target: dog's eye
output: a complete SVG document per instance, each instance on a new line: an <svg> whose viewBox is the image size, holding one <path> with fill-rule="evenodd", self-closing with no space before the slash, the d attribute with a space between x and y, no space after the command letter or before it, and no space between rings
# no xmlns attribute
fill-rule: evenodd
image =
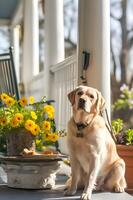
<svg viewBox="0 0 133 200"><path fill-rule="evenodd" d="M94 96L92 94L88 96L90 96L90 98L94 99Z"/></svg>
<svg viewBox="0 0 133 200"><path fill-rule="evenodd" d="M80 91L76 94L79 96L83 95L83 93L84 92Z"/></svg>

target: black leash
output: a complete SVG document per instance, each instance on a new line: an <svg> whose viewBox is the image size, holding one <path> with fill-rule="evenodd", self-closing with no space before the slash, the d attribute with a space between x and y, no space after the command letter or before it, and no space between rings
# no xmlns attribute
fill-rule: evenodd
<svg viewBox="0 0 133 200"><path fill-rule="evenodd" d="M108 113L107 108L105 108L105 112L107 120L107 124L105 120L105 124L113 139L116 144L117 144L117 140L113 131L113 130L112 126L110 122ZM101 115L104 119L103 113L101 111Z"/></svg>

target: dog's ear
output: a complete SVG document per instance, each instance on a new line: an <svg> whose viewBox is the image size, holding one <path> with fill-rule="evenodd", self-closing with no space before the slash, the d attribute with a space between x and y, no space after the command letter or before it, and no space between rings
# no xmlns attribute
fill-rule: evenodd
<svg viewBox="0 0 133 200"><path fill-rule="evenodd" d="M105 100L101 94L101 92L97 91L97 95L96 108L96 112L98 113L103 110L105 104Z"/></svg>
<svg viewBox="0 0 133 200"><path fill-rule="evenodd" d="M72 105L73 106L75 102L75 96L77 89L74 90L68 94L68 98Z"/></svg>

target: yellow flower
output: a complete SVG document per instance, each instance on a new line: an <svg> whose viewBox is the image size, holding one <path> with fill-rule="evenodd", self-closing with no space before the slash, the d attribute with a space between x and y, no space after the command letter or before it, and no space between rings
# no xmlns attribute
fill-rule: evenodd
<svg viewBox="0 0 133 200"><path fill-rule="evenodd" d="M22 97L20 100L20 104L22 107L26 106L28 102L26 98L27 97Z"/></svg>
<svg viewBox="0 0 133 200"><path fill-rule="evenodd" d="M35 112L33 111L31 111L31 115L32 119L36 120L37 118L37 116Z"/></svg>
<svg viewBox="0 0 133 200"><path fill-rule="evenodd" d="M58 140L59 136L55 133L46 133L45 137L45 141L57 142L56 141Z"/></svg>
<svg viewBox="0 0 133 200"><path fill-rule="evenodd" d="M58 140L59 136L56 134L51 134L51 140L52 142L56 142Z"/></svg>
<svg viewBox="0 0 133 200"><path fill-rule="evenodd" d="M47 112L47 114L49 119L54 119L54 113L52 112Z"/></svg>
<svg viewBox="0 0 133 200"><path fill-rule="evenodd" d="M34 126L35 125L34 121L33 121L29 119L25 122L25 128L30 131Z"/></svg>
<svg viewBox="0 0 133 200"><path fill-rule="evenodd" d="M44 107L44 111L47 113L54 113L55 111L54 107L51 105L45 105Z"/></svg>
<svg viewBox="0 0 133 200"><path fill-rule="evenodd" d="M51 129L51 125L49 121L44 121L43 124L43 129L49 131Z"/></svg>
<svg viewBox="0 0 133 200"><path fill-rule="evenodd" d="M15 101L13 98L9 97L7 97L6 101L5 99L5 103L7 106L11 106L14 105Z"/></svg>
<svg viewBox="0 0 133 200"><path fill-rule="evenodd" d="M41 141L40 139L36 139L36 145L38 145L42 142Z"/></svg>
<svg viewBox="0 0 133 200"><path fill-rule="evenodd" d="M6 118L1 118L0 121L0 125L4 126L8 123L7 122Z"/></svg>
<svg viewBox="0 0 133 200"><path fill-rule="evenodd" d="M45 141L51 141L51 134L47 133L46 133L45 137Z"/></svg>
<svg viewBox="0 0 133 200"><path fill-rule="evenodd" d="M1 100L5 102L7 99L8 98L10 97L5 93L2 93L1 96Z"/></svg>
<svg viewBox="0 0 133 200"><path fill-rule="evenodd" d="M34 104L35 100L33 96L30 96L29 99L30 104Z"/></svg>
<svg viewBox="0 0 133 200"><path fill-rule="evenodd" d="M19 113L16 113L15 116L16 121L20 123L22 122L24 117L23 118L23 114Z"/></svg>
<svg viewBox="0 0 133 200"><path fill-rule="evenodd" d="M11 126L13 127L17 127L19 124L15 117L11 120Z"/></svg>
<svg viewBox="0 0 133 200"><path fill-rule="evenodd" d="M31 128L30 132L31 130L32 135L36 136L40 131L40 127L36 124L33 124L35 125Z"/></svg>

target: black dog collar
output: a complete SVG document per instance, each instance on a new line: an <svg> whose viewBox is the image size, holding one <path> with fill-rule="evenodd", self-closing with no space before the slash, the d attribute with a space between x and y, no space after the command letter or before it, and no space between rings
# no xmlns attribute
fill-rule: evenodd
<svg viewBox="0 0 133 200"><path fill-rule="evenodd" d="M88 126L88 124L78 123L76 123L76 124L78 130L76 134L76 137L80 137L83 138L83 134L81 130L82 130Z"/></svg>
<svg viewBox="0 0 133 200"><path fill-rule="evenodd" d="M78 132L77 130L76 137L81 137L82 139L84 135L82 131L84 129L88 126L90 127L91 126L93 122L95 117L96 117L97 114L94 113L94 114L91 121L89 123L85 122L87 123L76 123L74 119L73 117L73 119L76 125Z"/></svg>
<svg viewBox="0 0 133 200"><path fill-rule="evenodd" d="M77 129L80 130L81 130L87 127L88 125L89 124L77 123L76 122Z"/></svg>

